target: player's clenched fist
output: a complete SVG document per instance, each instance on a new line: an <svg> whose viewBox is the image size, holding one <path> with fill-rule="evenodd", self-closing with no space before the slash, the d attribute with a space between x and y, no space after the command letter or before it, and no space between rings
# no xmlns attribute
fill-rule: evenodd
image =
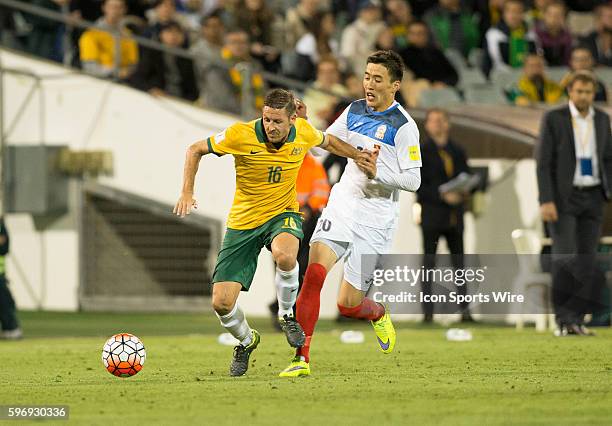
<svg viewBox="0 0 612 426"><path fill-rule="evenodd" d="M296 113L298 117L305 119L307 119L307 107L305 103L301 100L296 98L295 101L296 109Z"/></svg>
<svg viewBox="0 0 612 426"><path fill-rule="evenodd" d="M197 202L191 194L182 194L176 204L173 210L173 213L180 217L184 217L190 213L192 208L197 209Z"/></svg>
<svg viewBox="0 0 612 426"><path fill-rule="evenodd" d="M363 150L355 159L356 164L366 175L369 179L373 179L376 175L377 170L376 167L376 161L379 153L380 147L375 145L374 151Z"/></svg>

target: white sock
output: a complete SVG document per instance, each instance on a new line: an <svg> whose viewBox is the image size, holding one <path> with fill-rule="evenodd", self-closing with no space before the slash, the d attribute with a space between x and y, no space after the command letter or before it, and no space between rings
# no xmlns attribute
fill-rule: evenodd
<svg viewBox="0 0 612 426"><path fill-rule="evenodd" d="M277 296L279 308L278 313L278 317L281 318L285 315L293 316L293 311L292 309L295 303L297 296L299 285L298 277L299 273L299 266L296 261L296 265L291 271L283 271L277 267L276 270L275 281L277 292Z"/></svg>
<svg viewBox="0 0 612 426"><path fill-rule="evenodd" d="M244 346L248 346L252 340L252 331L246 320L244 313L239 307L237 302L230 313L222 316L216 313L220 321L222 326Z"/></svg>

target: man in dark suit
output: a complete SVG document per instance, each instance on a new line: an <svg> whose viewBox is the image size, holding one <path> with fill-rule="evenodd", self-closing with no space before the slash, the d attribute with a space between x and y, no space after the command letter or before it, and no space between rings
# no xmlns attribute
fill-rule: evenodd
<svg viewBox="0 0 612 426"><path fill-rule="evenodd" d="M553 260L553 301L558 329L555 334L562 337L569 334L584 335L592 334L583 324L584 316L594 292L593 278L596 266L595 257L602 223L604 204L610 197L610 184L612 177L612 137L609 118L606 113L592 106L595 94L596 80L592 73L585 71L578 71L570 78L568 84L569 104L548 112L542 120L539 143L536 149L537 173L541 216L546 223L553 242L552 248Z"/></svg>
<svg viewBox="0 0 612 426"><path fill-rule="evenodd" d="M417 199L421 206L421 224L424 248L424 265L426 269L435 268L436 254L439 239L443 236L451 253L451 258L454 268L464 268L463 227L463 205L465 194L458 192L450 192L440 193L439 187L464 172L469 173L465 152L461 147L449 139L450 122L445 110L434 108L427 111L425 122L426 138L421 147L422 162L421 175L421 185L417 193ZM434 304L423 302L424 322L431 322L433 317ZM462 309L462 321L472 321L467 304L463 304ZM422 285L423 294L431 294L431 283L424 281ZM460 286L456 289L459 294L466 294L466 286Z"/></svg>

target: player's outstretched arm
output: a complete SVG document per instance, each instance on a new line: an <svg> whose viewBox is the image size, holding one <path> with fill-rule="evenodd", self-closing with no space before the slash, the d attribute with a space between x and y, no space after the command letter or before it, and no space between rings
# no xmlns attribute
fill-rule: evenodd
<svg viewBox="0 0 612 426"><path fill-rule="evenodd" d="M201 157L209 152L208 145L204 139L189 146L186 153L184 168L182 190L179 198L173 210L173 213L180 217L184 217L190 213L192 208L197 208L197 201L193 198L195 178L198 170Z"/></svg>
<svg viewBox="0 0 612 426"><path fill-rule="evenodd" d="M322 148L336 155L353 159L358 165L361 163L374 163L374 168L361 168L371 180L376 174L375 164L377 153L375 155L367 150L361 151L349 144L330 134L326 134L323 142L318 147Z"/></svg>
<svg viewBox="0 0 612 426"><path fill-rule="evenodd" d="M420 167L416 167L405 170L403 170L398 173L383 169L377 173L375 180L393 189L398 189L411 192L415 192L419 189L421 182Z"/></svg>

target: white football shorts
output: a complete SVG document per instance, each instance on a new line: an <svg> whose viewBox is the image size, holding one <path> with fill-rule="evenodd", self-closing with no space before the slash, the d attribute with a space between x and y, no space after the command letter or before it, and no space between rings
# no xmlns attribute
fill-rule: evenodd
<svg viewBox="0 0 612 426"><path fill-rule="evenodd" d="M389 253L391 247L394 228L384 229L373 228L353 222L342 215L337 214L333 209L326 207L318 220L316 228L309 243L321 242L334 251L338 258L344 260L344 279L356 289L367 292L371 284L373 275L379 256L372 256L362 257L362 255L380 255Z"/></svg>

